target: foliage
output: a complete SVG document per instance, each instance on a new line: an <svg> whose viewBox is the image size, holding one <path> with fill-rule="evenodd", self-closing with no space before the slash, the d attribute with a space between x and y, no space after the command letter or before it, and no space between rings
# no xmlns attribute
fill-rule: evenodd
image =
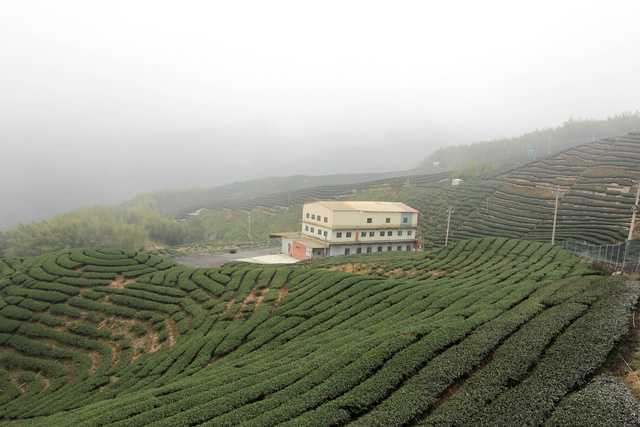
<svg viewBox="0 0 640 427"><path fill-rule="evenodd" d="M4 242L0 250L0 254L6 257L25 256L32 256L62 249L82 247L113 247L135 249L142 247L150 240L176 245L184 242L188 232L184 225L158 213L151 208L140 205L127 207L98 205L91 207L81 208L37 223L21 224L0 234L0 240Z"/></svg>
<svg viewBox="0 0 640 427"><path fill-rule="evenodd" d="M0 310L0 417L30 425L193 425L207 422L218 425L272 425L286 423L301 425L359 424L363 425L450 424L494 425L554 422L562 424L577 410L597 411L593 386L583 387L626 329L640 288L622 277L604 278L578 268L570 253L548 244L502 238L470 239L430 252L367 254L311 260L292 266L260 266L234 262L217 269L186 268L150 255L121 250L79 249L25 260L6 274L7 284L0 292L6 306ZM108 280L77 292L63 292L50 288L64 278L83 281ZM607 397L623 419L637 410L624 393L616 391ZM121 276L133 267L151 270L130 283ZM69 277L50 262L78 263ZM109 279L85 277L97 268L109 268ZM603 410L597 419L608 420L612 412Z"/></svg>
<svg viewBox="0 0 640 427"><path fill-rule="evenodd" d="M433 169L434 161L438 163L437 170L457 170L472 164L497 163L508 165L514 162L526 162L528 158L528 150L533 150L539 158L550 152L556 153L576 145L582 144L595 138L605 138L628 133L636 127L640 114L636 113L626 113L602 120L584 120L571 118L558 127L533 131L518 137L505 138L488 141L476 142L472 144L452 146L440 148L418 164L417 169Z"/></svg>

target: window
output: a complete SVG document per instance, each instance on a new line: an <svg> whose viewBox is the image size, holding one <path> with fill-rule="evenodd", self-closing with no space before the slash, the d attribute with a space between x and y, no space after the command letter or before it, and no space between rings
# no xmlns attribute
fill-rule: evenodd
<svg viewBox="0 0 640 427"><path fill-rule="evenodd" d="M380 236L385 236L385 231L381 231L380 234Z"/></svg>
<svg viewBox="0 0 640 427"><path fill-rule="evenodd" d="M410 230L408 231L407 232L407 236L412 236L412 231Z"/></svg>
<svg viewBox="0 0 640 427"><path fill-rule="evenodd" d="M392 251L392 246L388 246L387 249L387 251Z"/></svg>
<svg viewBox="0 0 640 427"><path fill-rule="evenodd" d="M309 226L305 226L305 231L309 231Z"/></svg>
<svg viewBox="0 0 640 427"><path fill-rule="evenodd" d="M350 254L350 250L349 248L345 248L345 255L349 255Z"/></svg>
<svg viewBox="0 0 640 427"><path fill-rule="evenodd" d="M362 254L362 248L360 247L358 247L356 251L356 253L360 254L361 252Z"/></svg>
<svg viewBox="0 0 640 427"><path fill-rule="evenodd" d="M322 235L322 232L319 228L318 231L318 235Z"/></svg>
<svg viewBox="0 0 640 427"><path fill-rule="evenodd" d="M406 248L407 251L411 251L411 246L409 245L407 245Z"/></svg>
<svg viewBox="0 0 640 427"><path fill-rule="evenodd" d="M315 216L316 218L315 214L312 214L311 217L312 220L315 220Z"/></svg>
<svg viewBox="0 0 640 427"><path fill-rule="evenodd" d="M336 235L337 238L342 238L342 232L337 232Z"/></svg>
<svg viewBox="0 0 640 427"><path fill-rule="evenodd" d="M402 223L404 224L407 224L408 223L408 219L409 218L405 217L402 219Z"/></svg>
<svg viewBox="0 0 640 427"><path fill-rule="evenodd" d="M361 237L366 237L366 232L361 232L361 236L360 234Z"/></svg>
<svg viewBox="0 0 640 427"><path fill-rule="evenodd" d="M327 237L328 233L327 235L327 231L324 231L324 237Z"/></svg>
<svg viewBox="0 0 640 427"><path fill-rule="evenodd" d="M378 246L377 249L378 252L382 252L382 246Z"/></svg>
<svg viewBox="0 0 640 427"><path fill-rule="evenodd" d="M393 234L393 231L388 231L387 234L390 238Z"/></svg>
<svg viewBox="0 0 640 427"><path fill-rule="evenodd" d="M368 224L372 223L372 218L367 218L367 223L370 223Z"/></svg>
<svg viewBox="0 0 640 427"><path fill-rule="evenodd" d="M324 217L324 222L327 223L328 221L328 217Z"/></svg>
<svg viewBox="0 0 640 427"><path fill-rule="evenodd" d="M350 238L352 234L351 232L346 232L346 238Z"/></svg>
<svg viewBox="0 0 640 427"><path fill-rule="evenodd" d="M403 232L400 230L398 232L398 236L401 237Z"/></svg>
<svg viewBox="0 0 640 427"><path fill-rule="evenodd" d="M369 237L374 237L375 233L374 231L370 231L369 233Z"/></svg>
<svg viewBox="0 0 640 427"><path fill-rule="evenodd" d="M397 251L402 251L402 246L397 246Z"/></svg>
<svg viewBox="0 0 640 427"><path fill-rule="evenodd" d="M391 218L386 218L385 222L388 223L392 222L391 221Z"/></svg>
<svg viewBox="0 0 640 427"><path fill-rule="evenodd" d="M307 219L308 217L309 219L310 215L307 211L306 216Z"/></svg>
<svg viewBox="0 0 640 427"><path fill-rule="evenodd" d="M311 233L314 233L314 227L311 227L310 230Z"/></svg>
<svg viewBox="0 0 640 427"><path fill-rule="evenodd" d="M366 250L367 253L371 253L372 252L372 248L371 247L367 247Z"/></svg>

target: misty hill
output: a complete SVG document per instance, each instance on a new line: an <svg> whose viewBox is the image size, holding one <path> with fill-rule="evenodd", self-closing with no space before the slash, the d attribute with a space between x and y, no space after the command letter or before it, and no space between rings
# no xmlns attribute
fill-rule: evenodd
<svg viewBox="0 0 640 427"><path fill-rule="evenodd" d="M627 240L637 187L635 183L640 177L640 133L633 133L623 137L610 138L575 147L486 180L466 182L458 187L432 190L430 194L414 199L415 207L423 213L423 225L428 246L443 244L446 231L446 208L450 206L454 209L451 225L450 240L455 241L472 237L491 236L504 236L550 242L552 229L556 190L560 189L556 234L556 240L574 240L592 243L611 243Z"/></svg>
<svg viewBox="0 0 640 427"><path fill-rule="evenodd" d="M464 168L468 165L499 164L505 166L513 166L520 165L550 154L556 154L578 145L582 145L589 141L624 135L638 130L640 123L640 113L627 113L610 117L605 120L584 120L571 118L558 127L533 131L517 137L507 138L477 142L470 144L443 147L435 151L419 163L415 170L422 171L455 170Z"/></svg>
<svg viewBox="0 0 640 427"><path fill-rule="evenodd" d="M241 182L205 190L172 190L142 195L116 208L97 207L79 210L45 221L19 226L0 234L0 250L7 256L40 254L52 250L93 245L137 249L151 244L174 245L206 241L206 249L257 242L267 245L267 235L272 232L298 229L299 216L295 214L302 203L320 199L398 200L421 210L421 224L426 248L444 245L446 229L446 212L449 206L453 209L450 240L496 235L545 241L551 240L552 214L557 186L561 191L557 238L600 243L623 241L628 234L629 210L633 204L633 180L638 178L637 132L621 138L607 138L577 146L554 155L537 156L537 160L516 166L473 162L459 171L429 173L419 169L397 173L283 177ZM555 130L558 134L590 131L603 122L575 121ZM463 147L453 147L448 153L459 154L461 159L483 147L490 149L494 144L490 142ZM637 114L618 117L605 121L611 126L628 126ZM173 218L190 220L172 224L149 211L150 207ZM451 188L448 178L466 179L462 186ZM249 212L253 213L252 239L248 238L249 231L247 225ZM505 142L519 144L534 136L523 136L521 140ZM188 215L203 208L199 217ZM119 212L102 215L109 210Z"/></svg>
<svg viewBox="0 0 640 427"><path fill-rule="evenodd" d="M596 138L610 137L628 133L637 127L640 114L621 114L605 120L570 120L557 128L540 130L516 137L441 148L422 160L414 170L390 173L346 174L315 176L298 175L289 177L274 177L235 183L203 190L188 190L182 194L173 191L153 193L149 195L156 200L160 211L181 218L200 208L211 209L249 210L256 206L287 206L308 201L309 197L318 199L349 195L365 188L397 185L403 182L402 177L415 177L415 185L432 184L445 176L442 172L457 170L476 165L493 165L498 168L519 166L535 159L527 154L529 149L533 150L537 158L583 144ZM547 146L549 140L553 141L548 153ZM439 162L435 168L432 162Z"/></svg>
<svg viewBox="0 0 640 427"><path fill-rule="evenodd" d="M157 207L159 211L181 218L199 208L216 209L224 208L229 209L241 209L250 206L269 205L269 201L264 198L276 194L281 197L289 195L287 199L287 205L299 203L301 192L296 190L307 189L314 189L318 187L336 187L340 192L340 187L363 183L378 181L393 180L398 177L404 176L407 172L396 173L339 174L335 175L315 176L298 175L286 177L274 177L238 182L222 186L198 190L188 190L183 193L170 191L148 194L140 197L150 196L157 201Z"/></svg>
<svg viewBox="0 0 640 427"><path fill-rule="evenodd" d="M336 198L362 200L391 200L404 202L420 211L420 225L425 248L444 246L447 223L447 211L451 206L452 212L449 241L458 241L476 237L497 236L550 242L556 193L560 189L556 234L556 241L568 240L585 241L591 243L613 243L626 240L636 193L634 181L640 179L640 133L631 133L626 136L609 138L581 145L518 167L485 169L481 164L448 174L414 175L392 179L335 187L330 192L327 187L301 190L265 196L239 202L217 205L232 210L227 214L203 211L198 218L208 234L224 235L227 241L245 241L247 234L247 211L252 211L254 220L260 218L252 228L253 240L264 240L269 232L298 229L299 218L277 209L266 209L258 207L286 206L305 202L314 198ZM269 217L276 219L287 217L289 222L278 221L279 230L269 227ZM465 178L461 185L451 187L449 177ZM236 234L230 235L222 231L232 227Z"/></svg>
<svg viewBox="0 0 640 427"><path fill-rule="evenodd" d="M429 252L338 257L278 267L231 263L216 269L187 268L143 252L109 249L78 249L55 252L41 257L0 261L0 416L6 420L21 420L21 425L194 425L208 422L219 425L272 425L284 423L299 425L405 425L410 422L425 424L519 425L524 419L564 426L583 419L630 423L637 421L638 406L622 382L612 377L593 377L628 327L640 288L623 277L602 277L559 247L528 241L493 238L471 240Z"/></svg>

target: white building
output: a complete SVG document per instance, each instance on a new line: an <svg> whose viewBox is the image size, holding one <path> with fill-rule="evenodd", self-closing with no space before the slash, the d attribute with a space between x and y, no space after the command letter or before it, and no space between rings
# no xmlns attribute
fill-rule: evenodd
<svg viewBox="0 0 640 427"><path fill-rule="evenodd" d="M418 248L417 232L418 222L418 211L400 202L354 201L320 201L304 204L301 231L298 235L288 236L282 239L283 253L287 253L298 259L338 255L393 251L410 251Z"/></svg>

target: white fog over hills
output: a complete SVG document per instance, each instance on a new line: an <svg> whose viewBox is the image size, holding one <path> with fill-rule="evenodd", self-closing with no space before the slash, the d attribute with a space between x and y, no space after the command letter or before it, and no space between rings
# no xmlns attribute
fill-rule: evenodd
<svg viewBox="0 0 640 427"><path fill-rule="evenodd" d="M407 1L400 6L378 1L326 2L320 7L293 1L189 2L94 2L33 0L0 4L0 57L4 66L0 86L0 169L2 173L0 229L47 217L81 206L121 202L141 193L166 189L205 188L269 176L318 175L409 170L440 147L515 136L560 125L569 118L600 119L638 109L640 61L635 55L640 37L635 29L640 3L620 0L605 3L588 1L517 3L503 1L446 3Z"/></svg>

